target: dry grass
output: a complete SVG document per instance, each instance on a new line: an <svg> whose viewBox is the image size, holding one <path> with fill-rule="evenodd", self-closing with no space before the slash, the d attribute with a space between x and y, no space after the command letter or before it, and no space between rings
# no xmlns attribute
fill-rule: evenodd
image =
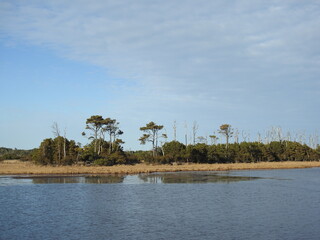
<svg viewBox="0 0 320 240"><path fill-rule="evenodd" d="M249 163L218 164L195 164L173 165L151 165L141 164L131 165L103 166L55 166L57 167L49 166L39 166L28 162L24 162L13 160L0 162L0 175L19 175L23 174L42 175L59 175L88 174L135 174L139 173L162 172L191 171L215 171L238 170L274 169L308 168L313 167L320 167L320 161L308 162L271 162Z"/></svg>

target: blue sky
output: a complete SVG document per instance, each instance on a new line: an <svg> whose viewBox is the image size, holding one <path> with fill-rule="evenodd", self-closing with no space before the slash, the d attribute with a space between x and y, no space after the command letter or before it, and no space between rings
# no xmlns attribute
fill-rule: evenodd
<svg viewBox="0 0 320 240"><path fill-rule="evenodd" d="M116 118L124 132L125 149L147 149L139 145L140 127L151 121L164 125L170 141L173 137L173 121L177 122L177 140L184 141L185 131L190 135L193 121L199 124L198 136L207 136L217 130L221 124L228 123L241 132L250 132L250 140L256 140L256 134L265 132L273 126L281 126L284 132L315 134L319 135L320 57L320 3L316 1L233 1L215 0L181 1L177 0L165 1L129 0L109 1L96 0L86 1L11 1L1 0L0 5L0 80L1 84L0 107L0 147L36 148L44 138L52 137L51 126L56 121L62 130L66 129L67 137L82 143L88 142L81 136L87 118L93 115Z"/></svg>

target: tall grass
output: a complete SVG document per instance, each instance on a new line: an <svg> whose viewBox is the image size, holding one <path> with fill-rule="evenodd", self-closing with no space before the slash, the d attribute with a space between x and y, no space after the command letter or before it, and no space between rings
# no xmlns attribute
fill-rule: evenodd
<svg viewBox="0 0 320 240"><path fill-rule="evenodd" d="M216 171L239 170L271 169L280 169L303 168L320 167L320 162L316 161L310 162L270 162L248 163L217 164L194 164L172 165L149 165L145 164L127 165L103 166L80 166L76 165L72 166L41 166L35 165L29 162L13 161L5 161L0 163L0 175L19 175L23 174L42 175L59 175L88 174L135 174L139 173L162 172L192 171Z"/></svg>

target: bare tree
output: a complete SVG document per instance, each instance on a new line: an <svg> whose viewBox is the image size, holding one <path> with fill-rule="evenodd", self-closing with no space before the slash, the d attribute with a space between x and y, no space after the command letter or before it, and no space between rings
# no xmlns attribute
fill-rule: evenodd
<svg viewBox="0 0 320 240"><path fill-rule="evenodd" d="M258 143L262 143L261 133L259 131L257 134L257 139Z"/></svg>
<svg viewBox="0 0 320 240"><path fill-rule="evenodd" d="M61 158L61 151L60 144L61 146L60 141L60 129L57 122L54 122L52 126L50 127L52 127L52 131L55 138L57 138L58 144L58 159L60 162Z"/></svg>
<svg viewBox="0 0 320 240"><path fill-rule="evenodd" d="M249 137L249 133L243 130L242 130L241 134L242 134L243 141L246 142L247 142Z"/></svg>
<svg viewBox="0 0 320 240"><path fill-rule="evenodd" d="M304 131L303 131L299 133L298 138L300 140L298 140L300 144L301 144L305 143L306 135Z"/></svg>
<svg viewBox="0 0 320 240"><path fill-rule="evenodd" d="M193 123L192 131L193 141L194 146L196 142L196 136L198 129L199 126L195 120Z"/></svg>
<svg viewBox="0 0 320 240"><path fill-rule="evenodd" d="M283 136L281 127L275 127L274 129L276 137L276 141L280 141L280 143L283 139Z"/></svg>
<svg viewBox="0 0 320 240"><path fill-rule="evenodd" d="M264 143L266 144L270 143L270 131L266 131L265 134L265 139Z"/></svg>
<svg viewBox="0 0 320 240"><path fill-rule="evenodd" d="M174 135L174 141L176 141L176 136L177 138L176 133L177 128L176 121L176 120L175 120L173 125Z"/></svg>
<svg viewBox="0 0 320 240"><path fill-rule="evenodd" d="M234 139L235 143L239 143L239 133L238 129L235 129L234 134Z"/></svg>
<svg viewBox="0 0 320 240"><path fill-rule="evenodd" d="M228 149L229 140L230 136L231 138L233 134L233 128L232 130L231 125L227 124L224 124L220 126L220 128L219 133L225 136L226 140L226 148Z"/></svg>
<svg viewBox="0 0 320 240"><path fill-rule="evenodd" d="M66 151L66 127L64 130L64 157L65 159L67 154Z"/></svg>
<svg viewBox="0 0 320 240"><path fill-rule="evenodd" d="M166 142L168 137L167 136L166 129L164 128L165 133L163 135L162 133L162 138L164 138L164 141L160 141L160 148L162 152L162 155L165 156L165 152L164 151L163 146Z"/></svg>
<svg viewBox="0 0 320 240"><path fill-rule="evenodd" d="M60 135L60 130L57 122L54 122L52 126L51 125L52 131L55 137L59 137Z"/></svg>
<svg viewBox="0 0 320 240"><path fill-rule="evenodd" d="M315 132L315 149L318 147L319 143L319 136L318 132Z"/></svg>
<svg viewBox="0 0 320 240"><path fill-rule="evenodd" d="M314 133L309 135L309 146L314 149L316 149L318 145L318 139L319 137L317 133L316 132Z"/></svg>
<svg viewBox="0 0 320 240"><path fill-rule="evenodd" d="M186 120L184 124L185 132L185 144L187 147L188 143L188 126Z"/></svg>
<svg viewBox="0 0 320 240"><path fill-rule="evenodd" d="M291 134L288 130L286 138L287 141L291 141Z"/></svg>
<svg viewBox="0 0 320 240"><path fill-rule="evenodd" d="M192 134L190 130L188 137L188 143L191 143L192 141Z"/></svg>

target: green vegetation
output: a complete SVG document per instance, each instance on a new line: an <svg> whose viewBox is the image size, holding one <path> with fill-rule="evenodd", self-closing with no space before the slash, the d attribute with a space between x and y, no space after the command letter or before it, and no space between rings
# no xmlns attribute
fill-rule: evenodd
<svg viewBox="0 0 320 240"><path fill-rule="evenodd" d="M53 139L49 138L42 141L39 148L33 151L32 156L33 161L37 164L44 165L69 165L75 163L79 160L79 156L81 151L80 147L74 142L76 141L69 140L63 137L59 136ZM62 156L61 152L62 147L64 150Z"/></svg>
<svg viewBox="0 0 320 240"><path fill-rule="evenodd" d="M141 144L145 144L148 141L152 143L152 156L155 157L157 153L158 143L159 135L159 131L163 129L163 127L162 125L158 125L153 122L147 123L145 127L141 127L140 130L146 132L139 140ZM162 137L167 138L166 134L162 134L161 138Z"/></svg>
<svg viewBox="0 0 320 240"><path fill-rule="evenodd" d="M9 160L14 159L27 160L28 157L32 151L33 150L27 150L15 149L0 147L0 161L3 160Z"/></svg>
<svg viewBox="0 0 320 240"><path fill-rule="evenodd" d="M184 144L176 140L159 144L159 138L167 139L167 134L160 134L163 127L151 121L139 129L144 133L139 139L141 144L151 143L152 147L150 151L123 151L122 145L124 142L119 138L123 133L116 119L104 118L99 115L94 115L86 120L86 131L81 134L89 139L90 143L82 147L81 144L66 138L66 131L62 137L58 126L55 122L52 127L55 138L44 139L38 148L32 151L19 150L15 150L4 148L0 148L0 159L28 159L32 159L33 162L40 165L54 165L52 166L79 164L105 166L110 166L118 164L128 164L143 163L160 164L203 163L243 163L266 162L293 161L320 161L320 146L312 148L305 143L284 139L279 130L268 133L269 138L264 143L260 140L252 142L246 140L247 136L243 133L243 142L238 141L238 130L234 130L229 124L222 124L217 132L225 139L225 143L217 143L218 137L210 134L211 144L208 144L206 137L196 137L198 126L195 121L193 128L193 144ZM231 137L234 137L234 142L230 143ZM174 131L176 131L176 125L174 125Z"/></svg>
<svg viewBox="0 0 320 240"><path fill-rule="evenodd" d="M177 141L172 141L164 144L162 148L162 156L151 157L153 156L141 151L134 153L137 158L141 161L149 163L163 164L174 163L243 163L266 162L293 161L319 161L320 157L320 147L316 150L311 148L305 144L301 144L297 142L287 141L274 141L267 144L256 142L229 143L228 149L226 144L209 145L202 143L187 146Z"/></svg>
<svg viewBox="0 0 320 240"><path fill-rule="evenodd" d="M99 115L94 115L86 120L86 129L89 133L83 132L82 135L87 137L91 142L83 147L79 144L77 144L73 141L59 135L60 131L56 123L53 127L56 138L52 139L51 138L43 140L39 148L34 151L33 154L32 159L34 163L42 165L68 165L80 163L84 164L110 166L117 164L130 164L135 163L135 160L127 156L122 147L123 141L117 137L124 133L119 128L119 124L115 119L105 118ZM108 135L108 141L104 138Z"/></svg>

